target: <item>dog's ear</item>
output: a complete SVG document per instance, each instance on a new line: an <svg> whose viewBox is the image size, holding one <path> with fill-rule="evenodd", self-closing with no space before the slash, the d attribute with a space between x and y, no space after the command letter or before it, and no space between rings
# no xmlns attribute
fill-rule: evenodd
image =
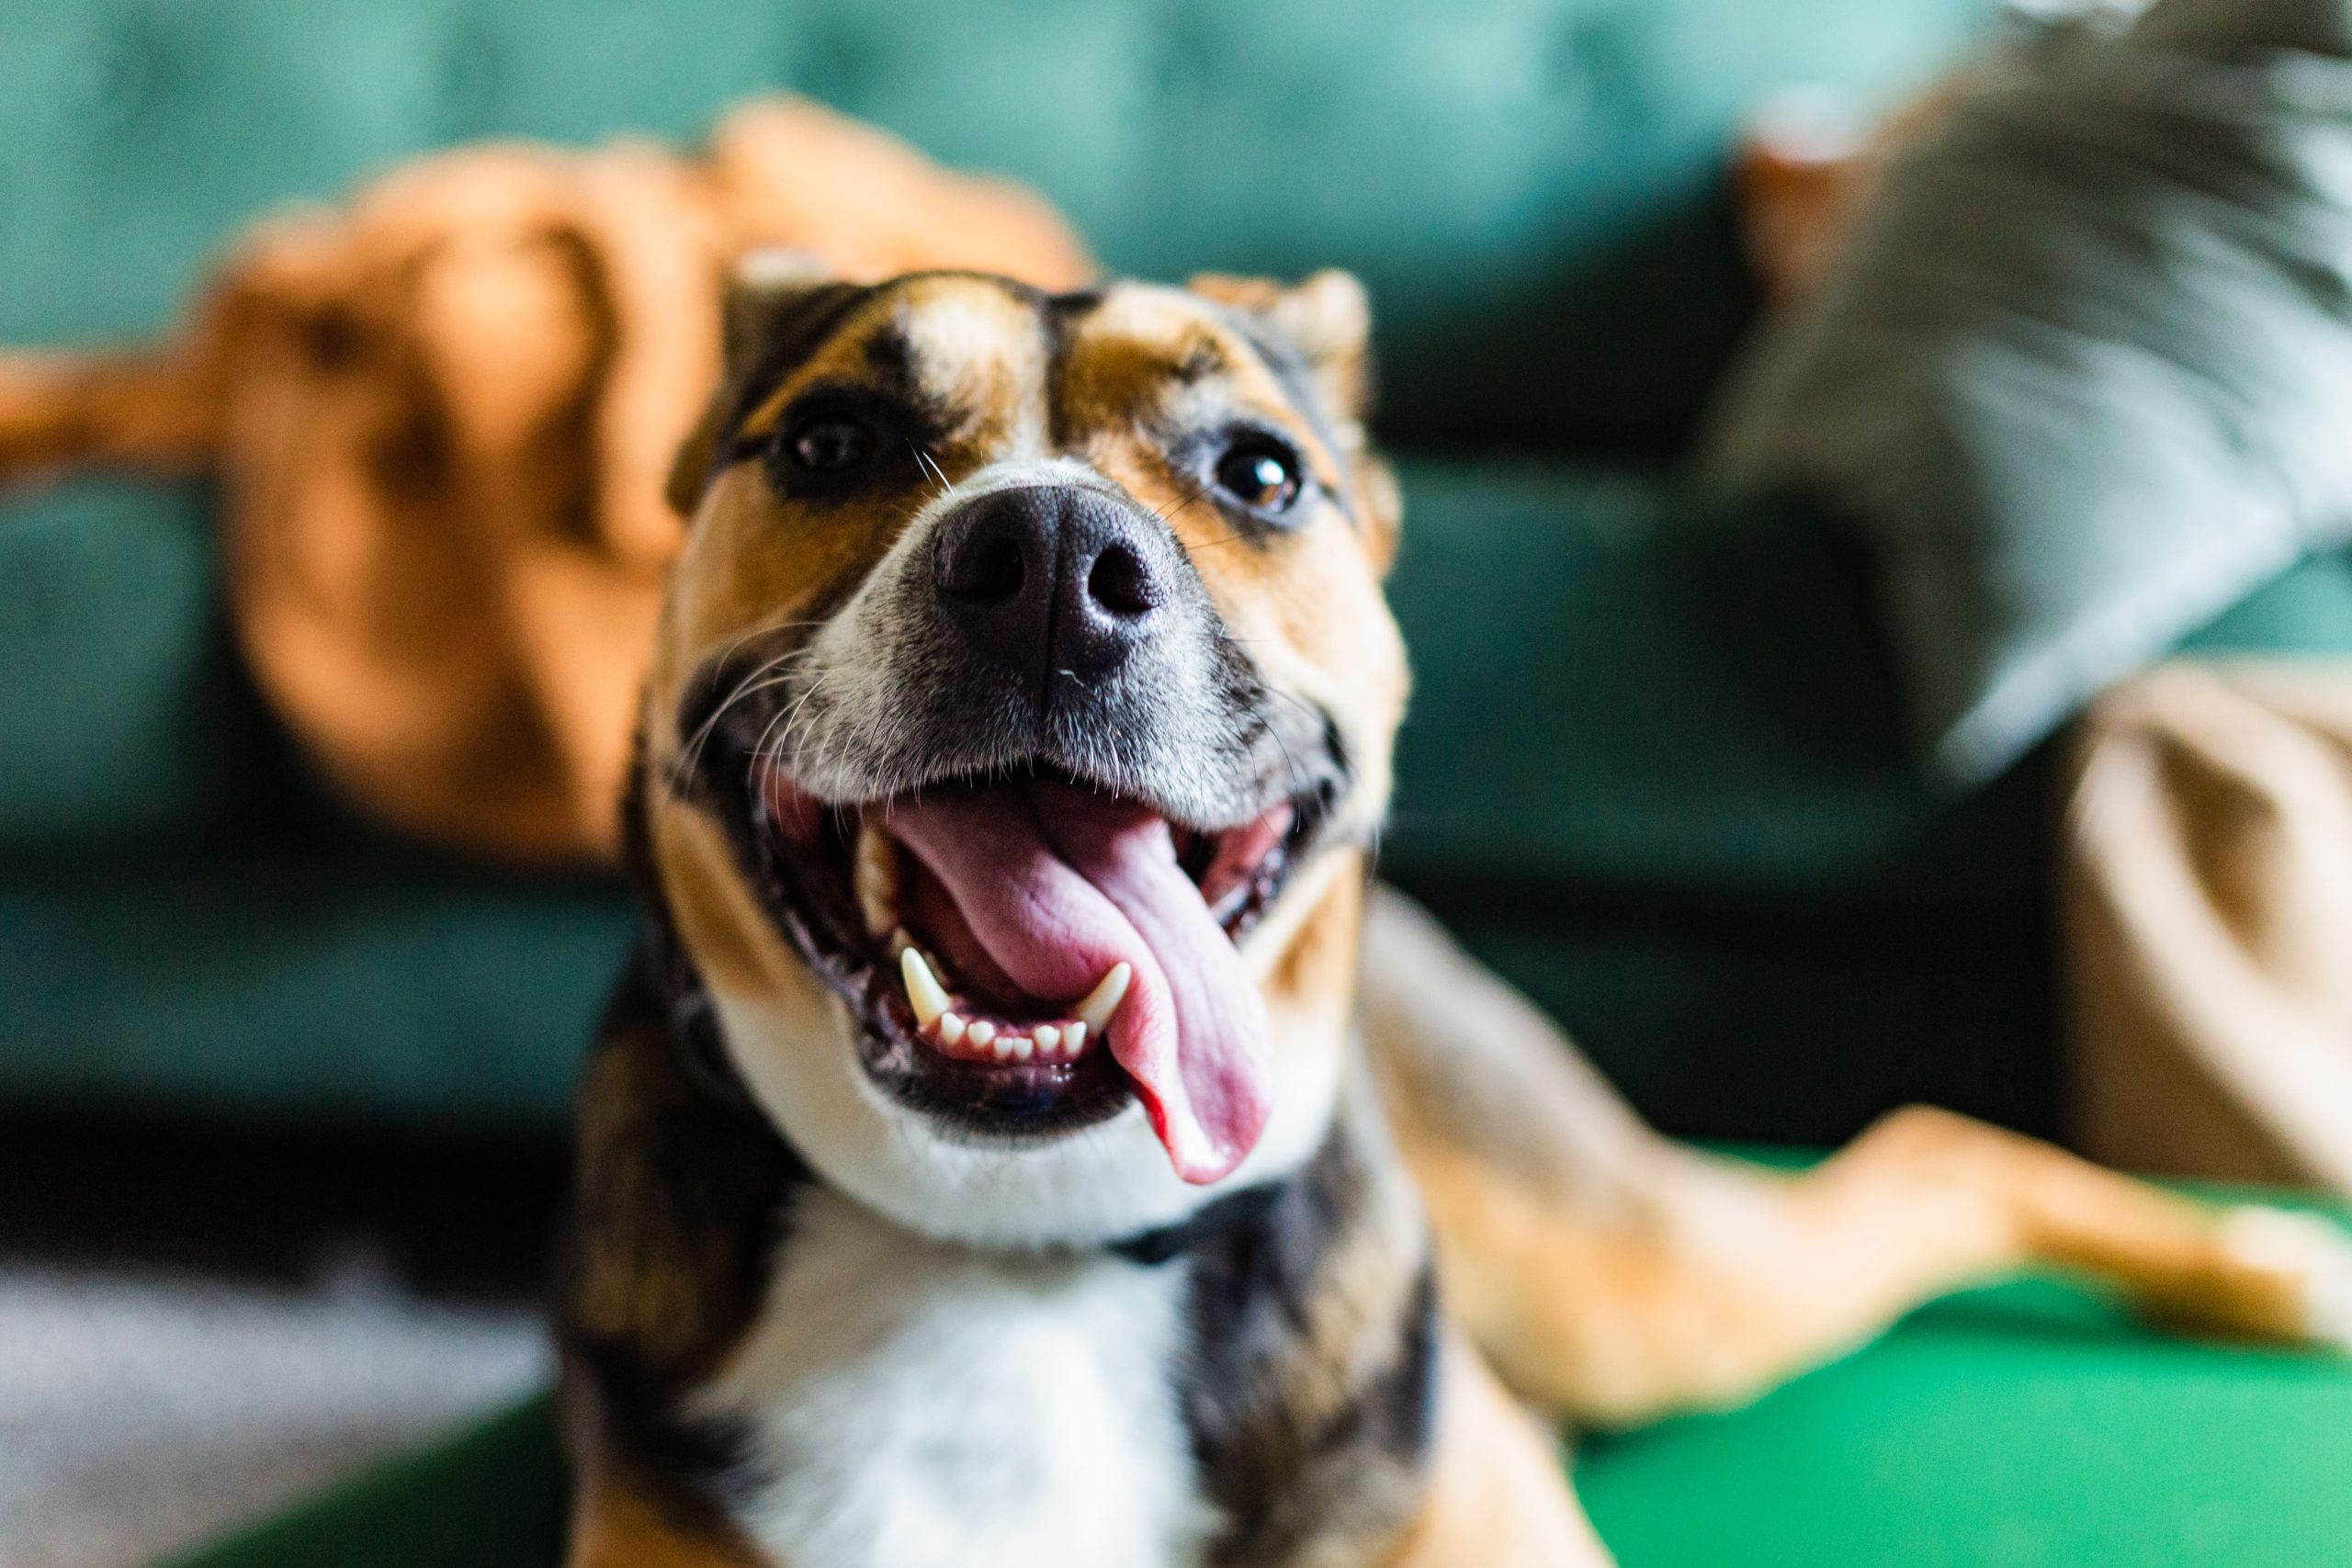
<svg viewBox="0 0 2352 1568"><path fill-rule="evenodd" d="M1340 436L1355 473L1357 498L1376 566L1385 572L1394 557L1401 516L1401 492L1391 469L1372 449L1363 427L1374 392L1370 346L1371 312L1366 289L1353 275L1339 269L1324 269L1292 286L1270 279L1212 274L1195 276L1187 286L1193 292L1261 322L1300 355L1326 412L1340 422Z"/></svg>
<svg viewBox="0 0 2352 1568"><path fill-rule="evenodd" d="M1263 278L1209 274L1195 276L1187 286L1192 291L1266 325L1299 355L1310 373L1326 412L1342 420L1360 421L1367 414L1371 393L1369 301L1363 285L1350 272L1326 268L1292 286Z"/></svg>
<svg viewBox="0 0 2352 1568"><path fill-rule="evenodd" d="M784 247L750 251L736 262L728 277L722 314L723 370L719 388L673 462L666 487L667 500L682 516L694 513L709 480L721 425L737 404L746 380L762 365L771 346L786 334L789 325L820 303L854 290L820 256Z"/></svg>

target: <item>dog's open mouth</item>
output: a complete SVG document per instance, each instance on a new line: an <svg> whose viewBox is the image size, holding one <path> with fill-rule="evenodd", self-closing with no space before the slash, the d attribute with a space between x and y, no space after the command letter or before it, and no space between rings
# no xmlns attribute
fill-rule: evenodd
<svg viewBox="0 0 2352 1568"><path fill-rule="evenodd" d="M1227 1176L1256 1143L1270 1112L1271 1032L1261 997L1243 964L1238 945L1286 885L1325 812L1320 795L1283 801L1238 827L1209 832L1174 825L1152 807L1043 768L1013 778L951 783L854 807L827 806L774 770L761 776L752 807L773 914L810 960L864 1017L869 1074L901 1100L983 1133L1030 1136L1085 1126L1138 1098L1179 1176L1201 1183Z"/></svg>

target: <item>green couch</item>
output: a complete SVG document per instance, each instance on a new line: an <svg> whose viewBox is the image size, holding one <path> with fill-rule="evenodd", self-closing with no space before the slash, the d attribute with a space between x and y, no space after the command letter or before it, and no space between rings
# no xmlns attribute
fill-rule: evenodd
<svg viewBox="0 0 2352 1568"><path fill-rule="evenodd" d="M1776 86L1826 81L1871 101L1911 87L1985 24L1986 0L979 0L960 6L582 0L0 0L0 342L90 341L162 327L215 247L273 203L333 193L401 156L471 135L691 134L737 96L790 85L901 130L944 158L1034 181L1125 271L1357 269L1380 307L1385 437L1405 460L1409 539L1394 584L1423 694L1405 738L1388 868L1566 1021L1648 1115L1684 1134L1832 1142L1892 1103L1924 1098L2040 1132L2057 1123L2045 760L1969 799L1939 798L1915 782L1861 562L1816 520L1780 506L1690 496L1665 477L1751 309L1720 176L1740 114ZM370 831L326 798L256 701L226 636L202 491L91 480L0 502L0 1111L134 1106L227 1117L548 1127L560 1113L579 1043L631 924L614 886L498 877ZM2231 646L2352 646L2352 559L2314 561L2211 634Z"/></svg>
<svg viewBox="0 0 2352 1568"><path fill-rule="evenodd" d="M1365 276L1380 308L1385 436L1405 459L1411 537L1395 585L1425 695L1407 740L1389 867L1570 1022L1650 1114L1683 1132L1829 1140L1894 1100L1926 1097L2038 1128L2052 1115L2037 784L2030 777L1982 802L1936 802L1911 784L1859 567L1804 517L1696 504L1659 482L1750 309L1719 175L1742 110L1783 83L1827 80L1881 95L1914 83L1980 26L1986 0L1805 0L1798 17L1747 0L1059 0L867 7L705 0L636 8L616 0L227 0L188 10L129 0L0 0L0 342L88 341L160 327L221 240L273 203L333 193L405 153L495 131L585 141L626 129L686 137L739 95L786 85L893 127L948 161L1017 174L1057 200L1117 269L1171 277L1203 267L1291 274L1338 262ZM373 834L324 797L254 700L225 634L202 492L89 481L0 504L0 1107L145 1106L220 1115L545 1125L560 1115L580 1042L630 923L612 886L526 885Z"/></svg>

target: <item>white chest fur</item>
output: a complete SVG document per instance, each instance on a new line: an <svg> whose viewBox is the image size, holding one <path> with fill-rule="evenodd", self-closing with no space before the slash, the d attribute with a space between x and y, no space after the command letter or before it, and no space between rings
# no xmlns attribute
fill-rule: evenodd
<svg viewBox="0 0 2352 1568"><path fill-rule="evenodd" d="M1173 1382L1183 1354L1182 1269L1137 1267L1112 1258L1009 1258L920 1239L820 1187L797 1202L777 1278L754 1329L697 1405L750 1423L774 1479L746 1503L740 1518L786 1568L1170 1568L1195 1562L1215 1518L1200 1498Z"/></svg>

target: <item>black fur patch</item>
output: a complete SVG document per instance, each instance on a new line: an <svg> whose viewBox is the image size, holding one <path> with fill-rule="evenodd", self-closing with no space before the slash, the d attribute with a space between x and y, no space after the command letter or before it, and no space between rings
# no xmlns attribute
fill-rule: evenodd
<svg viewBox="0 0 2352 1568"><path fill-rule="evenodd" d="M1227 1521L1209 1560L1221 1568L1273 1568L1340 1540L1362 1542L1369 1552L1404 1529L1418 1506L1433 1435L1437 1365L1435 1288L1427 1244L1394 1250L1374 1234L1390 1226L1383 1206L1408 1201L1396 1172L1376 1168L1343 1120L1317 1160L1252 1221L1221 1228L1194 1249L1191 1290L1192 1358L1179 1386L1204 1492ZM1351 1289L1359 1292L1360 1325L1351 1337L1335 1339L1332 1292ZM1337 1403L1317 1405L1317 1394L1353 1375L1356 1381ZM1334 1263L1353 1248L1343 1282Z"/></svg>
<svg viewBox="0 0 2352 1568"><path fill-rule="evenodd" d="M706 1378L757 1316L796 1190L810 1179L807 1165L753 1104L721 1046L697 982L658 917L656 931L631 964L609 1010L587 1071L573 1191L560 1269L558 1333L571 1401L589 1417L603 1450L680 1525L716 1530L730 1501L756 1481L746 1434L732 1424L686 1416L678 1400Z"/></svg>
<svg viewBox="0 0 2352 1568"><path fill-rule="evenodd" d="M717 431L716 449L727 450L741 423L786 378L814 355L839 330L847 318L872 299L876 291L872 287L831 282L794 294L761 323L761 340L730 396Z"/></svg>

